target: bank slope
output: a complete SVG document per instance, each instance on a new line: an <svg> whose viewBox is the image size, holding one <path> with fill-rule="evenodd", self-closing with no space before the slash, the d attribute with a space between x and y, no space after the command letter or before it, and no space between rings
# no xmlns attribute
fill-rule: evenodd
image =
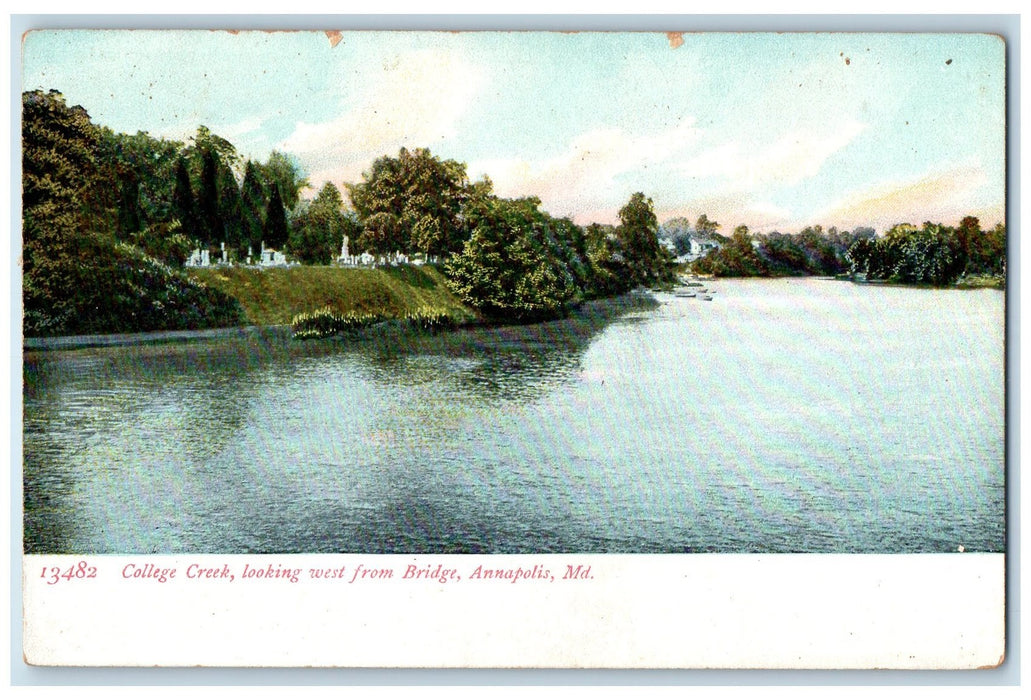
<svg viewBox="0 0 1031 700"><path fill-rule="evenodd" d="M297 314L329 308L338 313L375 313L389 317L403 317L407 314L428 308L448 312L457 317L475 318L475 313L459 301L448 289L442 274L431 266L384 268L345 268L325 266L298 266L300 267L259 269L239 267L193 269L188 273L195 279L236 299L242 307L249 323L257 325L288 325Z"/></svg>

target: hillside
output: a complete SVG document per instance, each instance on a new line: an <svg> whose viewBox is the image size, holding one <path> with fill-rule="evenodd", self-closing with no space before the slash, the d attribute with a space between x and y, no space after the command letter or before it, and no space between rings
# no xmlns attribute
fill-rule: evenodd
<svg viewBox="0 0 1031 700"><path fill-rule="evenodd" d="M188 272L193 278L236 299L243 309L249 323L260 325L290 324L295 315L328 307L341 314L352 312L374 312L390 317L402 317L408 313L427 308L450 312L459 317L473 318L475 314L458 300L446 287L443 275L433 267L349 268L322 266L300 266L302 267L260 269L237 267L194 269Z"/></svg>

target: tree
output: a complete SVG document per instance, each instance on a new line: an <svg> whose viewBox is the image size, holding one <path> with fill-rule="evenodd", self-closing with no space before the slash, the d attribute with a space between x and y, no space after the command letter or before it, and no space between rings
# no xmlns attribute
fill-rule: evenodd
<svg viewBox="0 0 1031 700"><path fill-rule="evenodd" d="M629 201L619 212L620 225L616 229L618 244L624 259L625 269L633 284L650 284L660 281L667 281L672 278L671 261L666 255L658 240L658 221L653 209L653 202L642 193L638 192L632 195Z"/></svg>
<svg viewBox="0 0 1031 700"><path fill-rule="evenodd" d="M271 186L271 193L265 216L264 237L265 244L270 248L279 250L288 243L289 233L283 202L280 195L278 185L274 183Z"/></svg>
<svg viewBox="0 0 1031 700"><path fill-rule="evenodd" d="M26 335L60 333L75 316L78 309L73 302L74 289L69 285L70 273L77 268L79 259L78 238L93 222L89 207L90 186L97 176L95 155L100 134L82 107L68 107L62 95L57 91L43 92L38 90L22 93L22 155L23 327Z"/></svg>
<svg viewBox="0 0 1031 700"><path fill-rule="evenodd" d="M243 242L241 248L245 245L256 253L260 248L264 233L264 214L268 206L265 188L262 182L260 166L252 161L248 160L245 167L245 171L241 194L241 221Z"/></svg>
<svg viewBox="0 0 1031 700"><path fill-rule="evenodd" d="M244 232L243 207L240 187L233 173L228 167L221 166L218 173L218 203L219 217L222 228L220 240L226 243L227 250L235 251L238 258L243 257L246 253L248 242Z"/></svg>
<svg viewBox="0 0 1031 700"><path fill-rule="evenodd" d="M272 184L278 188L283 205L288 210L293 210L298 203L300 192L309 185L296 159L289 155L274 151L269 156L265 164L260 166L262 176L270 193Z"/></svg>
<svg viewBox="0 0 1031 700"><path fill-rule="evenodd" d="M753 245L753 240L746 226L738 226L732 236L718 249L711 252L694 263L693 267L696 272L728 277L753 276L763 276L769 274L769 269L766 262L760 257Z"/></svg>
<svg viewBox="0 0 1031 700"><path fill-rule="evenodd" d="M463 208L472 195L464 164L434 157L427 149L408 150L402 147L397 157L384 156L375 161L361 183L348 185L348 193L363 228L367 227L368 220L377 215L388 215L392 218L380 217L376 219L377 230L369 234L372 239L383 233L388 222L397 226L401 242L399 249L408 252L417 250L427 254L445 256L459 250L469 233L463 217Z"/></svg>
<svg viewBox="0 0 1031 700"><path fill-rule="evenodd" d="M137 232L156 223L168 223L175 217L172 211L174 190L177 179L176 171L183 147L181 142L155 138L143 131L132 135L119 133L105 127L101 129L96 158L103 182L100 186L107 189L116 200L116 215L113 221L119 238L125 240L129 233Z"/></svg>
<svg viewBox="0 0 1031 700"><path fill-rule="evenodd" d="M331 183L327 182L313 201L301 206L292 221L289 248L292 256L304 264L329 264L335 257L341 246L344 235L348 233L349 223L343 211L343 201L339 190Z"/></svg>
<svg viewBox="0 0 1031 700"><path fill-rule="evenodd" d="M175 173L175 182L172 196L171 211L172 218L180 222L182 234L192 240L199 240L201 236L201 229L189 175L184 159L181 157L176 160Z"/></svg>
<svg viewBox="0 0 1031 700"><path fill-rule="evenodd" d="M720 224L714 221L709 220L706 214L701 214L698 218L695 227L696 231L700 234L707 237L711 237L717 234Z"/></svg>
<svg viewBox="0 0 1031 700"><path fill-rule="evenodd" d="M460 253L451 257L444 267L449 287L466 303L492 318L522 322L538 320L562 315L583 296L583 290L577 287L575 275L566 260L568 252L562 250L562 234L556 235L556 221L538 209L538 200L531 198L515 200L492 198L481 203L478 209L476 226Z"/></svg>
<svg viewBox="0 0 1031 700"><path fill-rule="evenodd" d="M202 166L199 190L197 191L196 202L200 239L204 245L211 246L218 245L223 236L223 224L219 206L219 164L215 149L207 148L201 152Z"/></svg>
<svg viewBox="0 0 1031 700"><path fill-rule="evenodd" d="M24 304L23 329L26 335L45 335L207 327L241 323L243 315L237 302L219 291L198 285L143 252L139 247L116 239L118 221L112 219L103 185L111 182L97 165L100 138L98 130L82 107L67 107L61 94L36 91L23 94L23 294ZM181 255L183 240L176 240L174 231L168 231L168 257ZM129 238L141 237L140 243L150 243L156 236L135 231Z"/></svg>
<svg viewBox="0 0 1031 700"><path fill-rule="evenodd" d="M397 216L389 212L378 212L369 216L361 227L357 242L358 249L377 255L388 255L395 252L408 249L407 241Z"/></svg>

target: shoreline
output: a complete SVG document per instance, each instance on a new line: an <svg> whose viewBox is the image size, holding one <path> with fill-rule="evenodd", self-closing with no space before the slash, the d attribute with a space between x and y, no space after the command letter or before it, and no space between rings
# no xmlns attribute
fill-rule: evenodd
<svg viewBox="0 0 1031 700"><path fill-rule="evenodd" d="M173 330L126 333L62 336L22 337L22 347L24 351L49 351L109 347L151 345L197 341L215 339L231 339L273 337L282 336L289 337L292 332L290 325L276 325L266 326L251 325L191 330Z"/></svg>
<svg viewBox="0 0 1031 700"><path fill-rule="evenodd" d="M318 339L294 340L292 324L277 324L268 326L256 325L190 330L154 331L144 332L62 336L22 337L22 352L68 351L94 348L129 347L169 344L181 344L211 340L239 340L244 339L294 342L301 344L334 343L353 336L341 335ZM620 308L634 307L634 300L640 298L642 292L634 290L622 295L585 301L566 316L529 323L515 323L495 322L478 318L458 324L443 332L530 326L577 318L593 317L600 312L604 314ZM430 335L436 334L409 327L402 319L388 319L359 330L356 337L373 337L385 333L412 333Z"/></svg>

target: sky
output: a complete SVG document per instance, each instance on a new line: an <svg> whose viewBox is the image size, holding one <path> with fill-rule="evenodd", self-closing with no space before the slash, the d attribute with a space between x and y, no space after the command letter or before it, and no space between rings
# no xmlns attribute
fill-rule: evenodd
<svg viewBox="0 0 1031 700"><path fill-rule="evenodd" d="M242 156L263 161L273 149L295 155L313 187L359 181L375 158L418 147L466 164L471 180L489 176L500 196L538 195L546 212L582 223L617 223L619 209L638 190L651 198L660 221L706 214L728 234L741 223L756 232L793 232L809 225L886 229L900 222L955 224L965 215L978 216L987 229L1005 217L1005 48L1001 38L983 34L709 33L353 32L331 37L324 32L67 30L30 32L23 41L23 89L60 90L70 105L83 105L95 122L122 132L186 140L202 124L234 143Z"/></svg>

